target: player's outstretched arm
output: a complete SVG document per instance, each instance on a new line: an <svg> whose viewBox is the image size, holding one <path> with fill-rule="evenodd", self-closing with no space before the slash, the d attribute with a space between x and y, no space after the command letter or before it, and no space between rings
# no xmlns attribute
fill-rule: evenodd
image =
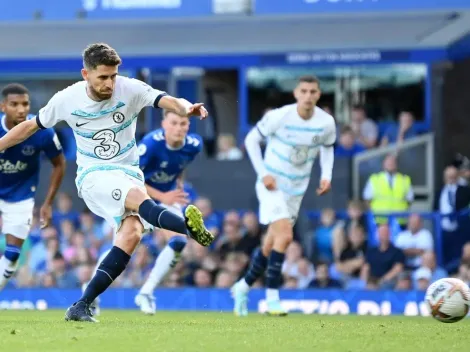
<svg viewBox="0 0 470 352"><path fill-rule="evenodd" d="M0 139L0 153L7 149L22 142L38 131L40 127L38 125L35 118L30 120L27 120L19 124L13 128L5 135Z"/></svg>
<svg viewBox="0 0 470 352"><path fill-rule="evenodd" d="M193 104L185 99L181 98L176 98L168 95L164 95L166 96L161 97L158 103L158 107L171 111L181 116L189 117L192 116L199 116L201 120L205 119L208 115L207 111L203 105L203 103L199 103Z"/></svg>

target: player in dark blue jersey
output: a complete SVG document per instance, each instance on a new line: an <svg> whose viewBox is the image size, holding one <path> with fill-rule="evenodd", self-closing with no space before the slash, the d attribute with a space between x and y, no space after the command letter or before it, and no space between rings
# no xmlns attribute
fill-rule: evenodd
<svg viewBox="0 0 470 352"><path fill-rule="evenodd" d="M17 269L17 263L23 243L29 233L33 215L34 197L39 178L39 174L41 159L41 152L45 153L53 165L53 171L51 175L48 192L44 203L40 209L41 226L45 227L49 224L52 214L52 204L65 172L65 161L60 143L53 129L46 129L35 134L24 141L0 153L0 210L2 214L3 226L2 231L6 236L6 251L0 259L0 290L4 287ZM30 118L29 114L30 106L29 92L26 87L19 84L8 84L2 91L1 111L5 114L1 115L0 138L15 126Z"/></svg>
<svg viewBox="0 0 470 352"><path fill-rule="evenodd" d="M183 191L183 171L195 158L201 152L203 145L201 137L195 134L188 134L189 126L189 119L166 111L162 123L162 128L148 134L144 137L139 146L140 166L144 174L147 191L150 197L159 202L169 211L183 217L183 207L188 204L187 194ZM176 265L187 242L187 237L176 233L162 230L167 240L167 244L159 255L153 268L147 280L134 300L145 314L155 314L155 301L153 294L154 289L158 286L170 269Z"/></svg>

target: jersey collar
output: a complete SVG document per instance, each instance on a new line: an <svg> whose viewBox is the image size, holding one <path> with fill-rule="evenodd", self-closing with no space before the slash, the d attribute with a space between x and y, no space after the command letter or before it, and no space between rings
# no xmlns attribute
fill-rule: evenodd
<svg viewBox="0 0 470 352"><path fill-rule="evenodd" d="M9 130L6 125L6 115L3 115L1 119L1 125L2 127L5 131L6 132L10 131Z"/></svg>

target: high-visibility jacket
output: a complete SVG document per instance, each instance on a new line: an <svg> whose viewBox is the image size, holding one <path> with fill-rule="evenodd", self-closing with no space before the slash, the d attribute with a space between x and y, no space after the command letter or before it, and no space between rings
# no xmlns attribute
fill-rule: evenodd
<svg viewBox="0 0 470 352"><path fill-rule="evenodd" d="M406 212L409 206L406 196L411 186L411 181L409 176L397 172L393 177L393 183L391 188L389 181L389 177L386 172L371 174L370 180L373 191L373 197L371 201L370 208L373 213L381 213ZM388 217L383 217L377 216L375 221L379 224L384 224L388 221ZM402 218L396 219L401 223L405 223L406 219Z"/></svg>

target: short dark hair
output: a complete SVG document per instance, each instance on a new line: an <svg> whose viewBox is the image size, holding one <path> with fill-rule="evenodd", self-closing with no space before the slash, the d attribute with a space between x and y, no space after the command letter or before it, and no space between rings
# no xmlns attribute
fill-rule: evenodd
<svg viewBox="0 0 470 352"><path fill-rule="evenodd" d="M15 94L22 95L29 94L29 92L27 88L23 85L18 83L13 83L6 85L2 90L2 94L3 98L7 98L9 94Z"/></svg>
<svg viewBox="0 0 470 352"><path fill-rule="evenodd" d="M352 110L361 110L365 112L365 110L366 110L364 105L360 104L354 104L352 108Z"/></svg>
<svg viewBox="0 0 470 352"><path fill-rule="evenodd" d="M306 82L304 83L315 83L319 85L320 87L320 81L316 76L312 75L304 75L300 77L299 76L298 83Z"/></svg>
<svg viewBox="0 0 470 352"><path fill-rule="evenodd" d="M83 64L86 69L91 70L95 69L100 65L111 66L115 66L119 65L123 62L115 50L107 44L103 43L95 43L87 46L83 52Z"/></svg>

